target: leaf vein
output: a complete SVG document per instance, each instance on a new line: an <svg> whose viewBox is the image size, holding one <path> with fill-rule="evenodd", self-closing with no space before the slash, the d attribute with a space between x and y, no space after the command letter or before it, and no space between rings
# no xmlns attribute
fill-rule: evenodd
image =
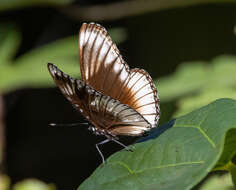
<svg viewBox="0 0 236 190"><path fill-rule="evenodd" d="M112 164L118 164L122 166L127 169L127 171L131 174L132 174L135 172L131 169L130 169L128 165L123 162L119 161L115 162L110 163Z"/></svg>
<svg viewBox="0 0 236 190"><path fill-rule="evenodd" d="M182 166L189 165L198 164L202 164L205 162L203 161L194 161L192 162L187 162L177 163L173 164L175 163L171 164L168 164L160 166L156 166L156 167L149 168L142 170L138 171L140 170L134 171L134 173L140 173L146 170L155 169L159 169L171 167Z"/></svg>
<svg viewBox="0 0 236 190"><path fill-rule="evenodd" d="M213 147L214 148L216 148L216 145L212 139L207 135L205 131L202 130L200 126L196 128L200 131L200 132L207 140Z"/></svg>
<svg viewBox="0 0 236 190"><path fill-rule="evenodd" d="M215 143L207 134L200 126L201 125L196 125L188 124L190 125L186 124L182 125L178 124L180 125L176 125L173 127L187 127L185 128L189 127L190 128L194 128L198 129L203 136L204 137L205 137L207 141L211 144L213 148L216 148L216 144Z"/></svg>

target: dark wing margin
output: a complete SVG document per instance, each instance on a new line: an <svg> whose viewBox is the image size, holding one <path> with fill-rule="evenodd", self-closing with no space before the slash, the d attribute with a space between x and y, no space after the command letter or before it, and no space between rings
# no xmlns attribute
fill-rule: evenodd
<svg viewBox="0 0 236 190"><path fill-rule="evenodd" d="M66 74L56 67L54 64L48 63L48 69L54 81L61 91L65 97L71 101L72 101L72 98L76 98L77 95L76 90L77 88L81 88L84 84L82 81L75 79Z"/></svg>

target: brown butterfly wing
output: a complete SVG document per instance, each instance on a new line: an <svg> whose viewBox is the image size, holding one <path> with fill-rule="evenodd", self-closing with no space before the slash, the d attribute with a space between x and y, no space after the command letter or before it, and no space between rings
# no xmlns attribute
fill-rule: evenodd
<svg viewBox="0 0 236 190"><path fill-rule="evenodd" d="M82 79L88 84L98 91L106 95L118 100L123 104L128 104L132 108L139 112L154 128L158 122L160 115L160 111L158 94L154 84L149 74L145 71L141 69L134 69L130 70L128 65L124 61L118 49L109 36L104 28L97 24L92 23L88 24L83 24L80 31L79 36L80 63Z"/></svg>
<svg viewBox="0 0 236 190"><path fill-rule="evenodd" d="M151 129L150 123L140 114L135 110L129 107L128 105L122 104L118 101L108 96L103 95L99 92L98 92L88 85L86 85L82 80L75 79L64 73L60 70L53 64L48 64L49 71L55 82L64 95L75 107L79 111L95 126L96 130L102 134L112 136L121 135L138 136Z"/></svg>
<svg viewBox="0 0 236 190"><path fill-rule="evenodd" d="M124 62L116 46L108 35L105 29L101 26L97 24L86 24L84 23L80 29L79 38L79 47L81 72L82 78L84 81L95 89L106 95L116 98L117 94L124 84L129 77L129 73L128 65L124 63Z"/></svg>

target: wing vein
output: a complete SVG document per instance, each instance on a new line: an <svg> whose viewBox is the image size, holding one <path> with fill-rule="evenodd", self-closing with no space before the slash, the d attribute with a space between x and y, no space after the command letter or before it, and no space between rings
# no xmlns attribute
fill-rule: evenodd
<svg viewBox="0 0 236 190"><path fill-rule="evenodd" d="M135 83L134 81L134 84L130 87L126 93L128 95L132 89L137 83L140 79L141 81L141 78L145 75L141 75L141 76L138 80L137 79ZM134 76L137 72L133 75ZM122 98L123 98L123 97L122 96Z"/></svg>
<svg viewBox="0 0 236 190"><path fill-rule="evenodd" d="M155 101L153 102L139 106L140 107L136 107L136 109L138 109L142 107L149 106L147 105L155 104Z"/></svg>
<svg viewBox="0 0 236 190"><path fill-rule="evenodd" d="M95 63L95 68L94 69L96 73L97 70L98 62L98 58L101 52L101 50L104 45L105 39L107 38L103 38L103 40L100 46L99 47L97 52L98 52L96 56ZM101 64L98 65L101 66ZM95 80L95 82L96 82L96 81Z"/></svg>
<svg viewBox="0 0 236 190"><path fill-rule="evenodd" d="M105 106L103 114L104 117L105 115L107 111L107 109L106 111L108 103L112 100L109 96L108 98L109 98L106 103Z"/></svg>
<svg viewBox="0 0 236 190"><path fill-rule="evenodd" d="M133 101L132 100L130 104L132 104L133 105L141 99L145 97L146 96L151 95L149 94L153 94L154 93L152 91L148 93L138 98Z"/></svg>
<svg viewBox="0 0 236 190"><path fill-rule="evenodd" d="M89 54L89 63L90 63L91 63L91 64L88 65L90 66L89 68L88 77L89 78L90 78L92 69L91 68L92 65L95 65L91 62L92 60L92 59L94 51L93 52L95 44L98 36L99 30L98 32L97 30L96 35L92 43L92 44ZM94 25L91 30L90 36L91 38L91 34L96 32L94 30L95 26L96 25Z"/></svg>
<svg viewBox="0 0 236 190"><path fill-rule="evenodd" d="M136 91L135 90L135 94L134 92L131 96L130 95L127 101L130 101L136 94L142 90L143 90L144 87L150 84L148 83L146 84L141 87ZM153 93L153 91L149 92L148 94L146 94L143 96L141 98L149 94ZM137 99L133 102L132 103L132 104L137 101ZM139 97L138 99L140 99ZM131 102L130 103L131 105Z"/></svg>
<svg viewBox="0 0 236 190"><path fill-rule="evenodd" d="M116 57L112 62L110 66L109 64L109 67L106 73L105 74L104 80L103 83L103 87L102 90L104 88L105 84L107 81L108 74L109 74L115 63L118 57ZM108 82L112 84L114 84L110 82L110 81ZM106 95L108 95L107 93ZM112 86L113 86L114 85L112 85Z"/></svg>
<svg viewBox="0 0 236 190"><path fill-rule="evenodd" d="M105 61L107 57L110 50L111 50L111 46L109 46L109 48L104 57L102 61L100 62L104 64L102 65L105 65ZM105 79L104 77L104 81L101 82L102 85L100 89L102 90L100 91L105 91L103 90L104 88Z"/></svg>

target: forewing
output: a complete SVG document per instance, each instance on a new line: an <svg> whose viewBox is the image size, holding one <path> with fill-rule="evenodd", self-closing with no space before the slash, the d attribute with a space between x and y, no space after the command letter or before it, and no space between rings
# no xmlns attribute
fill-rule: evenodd
<svg viewBox="0 0 236 190"><path fill-rule="evenodd" d="M88 84L98 91L105 95L108 95L117 100L117 95L129 77L129 70L128 66L124 61L121 56L118 49L111 39L106 30L101 26L97 24L92 23L88 24L84 23L80 29L79 38L79 45L80 63L82 79Z"/></svg>
<svg viewBox="0 0 236 190"><path fill-rule="evenodd" d="M134 69L130 70L128 65L123 60L118 49L111 39L106 30L102 26L93 23L87 24L86 23L82 25L79 36L80 63L82 79L96 90L106 95L118 100L123 104L128 104L132 108L139 112L154 128L157 125L160 115L159 98L154 84L149 74L145 71L141 69Z"/></svg>

